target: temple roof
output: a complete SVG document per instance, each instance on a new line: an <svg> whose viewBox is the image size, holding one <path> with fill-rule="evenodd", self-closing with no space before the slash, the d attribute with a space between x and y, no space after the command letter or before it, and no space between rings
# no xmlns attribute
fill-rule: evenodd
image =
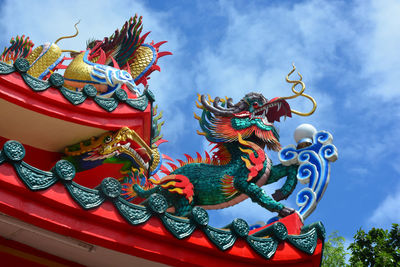
<svg viewBox="0 0 400 267"><path fill-rule="evenodd" d="M208 213L203 209L197 206L188 218L174 216L166 212L167 206L165 198L161 195L154 195L141 206L127 202L120 195L120 183L112 178L105 178L97 189L86 188L74 182L75 171L73 165L64 160L59 160L50 171L40 170L23 161L25 154L24 146L15 141L9 141L4 144L0 158L0 212L46 230L91 244L134 256L158 262L177 266L189 264L196 265L221 265L244 266L266 264L273 266L291 265L296 266L318 266L321 260L323 241L325 237L324 226L320 223L304 226L296 213L265 227L250 232L248 224L243 219L236 219L229 225L223 228L216 228L208 225Z"/></svg>

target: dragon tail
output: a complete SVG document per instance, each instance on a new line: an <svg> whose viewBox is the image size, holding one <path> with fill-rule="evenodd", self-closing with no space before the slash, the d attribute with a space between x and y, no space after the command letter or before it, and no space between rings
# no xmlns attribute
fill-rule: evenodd
<svg viewBox="0 0 400 267"><path fill-rule="evenodd" d="M127 201L132 202L137 202L136 197L145 198L136 192L135 188L137 187L142 190L145 191L149 190L154 189L154 187L153 183L149 181L149 180L146 176L143 171L140 171L136 169L129 176L124 178L124 183L122 183L122 190L121 194Z"/></svg>
<svg viewBox="0 0 400 267"><path fill-rule="evenodd" d="M158 187L154 187L146 190L139 185L137 184L133 184L135 185L131 186L132 191L135 192L136 195L141 198L146 199L151 195L154 193L160 193L160 191Z"/></svg>

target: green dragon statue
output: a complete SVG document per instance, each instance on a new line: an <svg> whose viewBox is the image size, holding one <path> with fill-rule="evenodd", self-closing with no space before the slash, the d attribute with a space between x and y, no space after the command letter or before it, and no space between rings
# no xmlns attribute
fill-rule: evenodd
<svg viewBox="0 0 400 267"><path fill-rule="evenodd" d="M281 149L278 133L273 123L283 117L291 117L293 113L300 115L311 115L316 107L315 100L303 93L306 85L301 81L289 81L289 75L295 71L295 67L285 79L292 84L294 95L289 97L278 97L268 101L261 93L249 93L235 105L230 98L221 99L218 97L213 100L199 95L197 106L202 110L201 116L195 115L202 130L199 134L205 136L208 141L214 144L212 157L207 153L203 159L198 152L195 159L186 154L187 161L179 161L179 166L168 162L171 170L162 165L162 158L172 159L159 153L158 145L163 142L160 129L163 122L159 122L161 114L157 116L156 108L153 112L152 144L148 146L135 131L126 127L114 132L110 132L65 148L66 159L72 162L79 171L90 169L106 163L122 164L120 171L122 177L117 177L122 185L122 194L128 201L137 202L147 198L155 192L165 195L176 215L186 216L194 206L201 206L207 209L218 209L228 207L238 203L249 197L253 201L272 212L278 212L281 218L295 212L278 201L287 198L297 185L297 165L286 166L279 164L274 166L263 149L277 151ZM291 109L286 99L291 99L300 95L309 98L315 105L310 113L304 114ZM286 176L286 182L271 197L265 193L261 186L274 183ZM167 175L160 179L157 174L158 170ZM299 92L294 89L299 84L303 86Z"/></svg>
<svg viewBox="0 0 400 267"><path fill-rule="evenodd" d="M294 189L297 183L297 165L285 166L281 164L273 165L264 151L264 147L278 152L281 148L277 131L273 124L283 116L291 117L292 112L299 115L309 115L313 113L316 107L315 101L309 96L303 93L305 87L303 81L290 81L288 77L294 72L295 66L285 79L289 82L294 84L291 90L295 93L293 96L284 98L280 97L268 101L261 93L249 93L235 105L230 98L222 99L218 97L213 100L199 95L199 101L197 105L202 111L201 118L195 114L195 118L199 121L202 132L197 132L205 136L207 140L215 145L212 158L208 153L204 159L198 154L196 160L187 155L187 161L180 161L180 167L170 163L172 171L162 166L161 170L167 175L159 180L151 180L155 187L148 189L143 188L138 184L133 184L133 190L142 198L147 198L154 193L163 194L169 201L169 205L175 209L175 215L184 216L188 214L194 206L201 206L207 209L218 209L228 207L238 203L249 197L252 201L273 212L278 212L280 217L284 217L294 212L294 209L286 207L279 201L288 197ZM291 110L285 99L290 99L301 95L310 99L314 105L313 110L307 114ZM261 186L273 183L287 176L286 183L270 197L264 191ZM302 88L299 92L294 89L297 84L302 84Z"/></svg>

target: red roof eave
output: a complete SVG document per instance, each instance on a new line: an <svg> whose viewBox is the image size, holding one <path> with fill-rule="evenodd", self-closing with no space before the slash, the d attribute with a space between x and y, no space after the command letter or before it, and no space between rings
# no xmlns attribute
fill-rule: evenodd
<svg viewBox="0 0 400 267"><path fill-rule="evenodd" d="M90 210L84 210L72 198L63 184L58 182L47 189L39 191L32 191L28 189L18 176L12 165L6 162L0 165L0 212L49 231L74 238L88 243L146 259L175 266L248 266L266 265L271 266L319 266L321 260L323 243L319 238L313 255L306 254L287 242L280 242L274 256L268 260L256 253L244 239L238 238L233 246L225 251L221 251L211 242L203 231L197 229L189 236L181 240L174 237L164 226L159 217L153 216L143 224L133 226L126 221L111 202L107 201L98 207ZM125 103L119 103L117 108L111 112L106 111L96 104L94 100L89 98L77 106L72 105L57 89L52 87L37 93L27 86L19 73L15 73L0 75L0 98L19 106L51 117L83 125L90 126L106 130L117 130L124 126L134 129L141 135L146 142L150 143L151 117L151 108L149 104L144 112L135 110ZM59 156L56 152L45 157L33 148L27 150L33 153L26 158L35 167L52 166L54 160ZM2 144L6 138L0 138Z"/></svg>
<svg viewBox="0 0 400 267"><path fill-rule="evenodd" d="M189 237L179 241L167 231L158 217L153 216L146 223L136 226L129 225L119 214L111 202L107 202L93 210L86 211L76 204L62 184L58 183L46 190L35 192L31 191L20 181L11 165L6 163L0 166L0 212L4 213L47 230L63 235L68 236L90 243L135 256L175 266L182 266L190 264L196 266L226 266L256 266L261 264L271 266L282 266L290 264L292 266L318 266L321 258L322 246L323 241L319 240L314 255L308 255L300 251L287 242L280 243L276 253L271 259L267 260L258 255L244 240L237 240L234 246L226 251L221 251L212 244L201 230L197 230Z"/></svg>
<svg viewBox="0 0 400 267"><path fill-rule="evenodd" d="M113 112L108 112L95 103L93 99L89 98L77 106L70 103L61 93L58 89L51 87L46 90L39 92L33 91L24 81L19 73L15 72L7 75L0 75L0 98L24 108L55 118L75 123L82 125L94 127L106 130L117 130L125 126L136 130L146 142L150 142L151 116L151 108L149 104L144 112L136 110L124 103L119 103L118 107Z"/></svg>

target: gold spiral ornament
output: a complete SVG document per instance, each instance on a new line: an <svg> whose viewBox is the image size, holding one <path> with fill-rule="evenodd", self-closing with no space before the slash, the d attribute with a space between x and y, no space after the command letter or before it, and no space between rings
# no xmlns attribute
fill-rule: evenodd
<svg viewBox="0 0 400 267"><path fill-rule="evenodd" d="M302 76L298 71L298 74L300 78L299 80L290 80L289 77L296 69L294 63L292 64L293 68L286 77L286 81L293 84L291 89L294 94L294 95L289 96L285 97L281 97L281 99L293 99L302 96L308 99L312 102L313 106L310 112L306 113L301 112L294 110L291 109L291 112L297 115L304 116L308 116L312 115L315 111L317 107L317 104L314 98L304 93L305 89L306 88L304 83L302 80ZM297 85L301 85L301 89L297 91L296 88Z"/></svg>

